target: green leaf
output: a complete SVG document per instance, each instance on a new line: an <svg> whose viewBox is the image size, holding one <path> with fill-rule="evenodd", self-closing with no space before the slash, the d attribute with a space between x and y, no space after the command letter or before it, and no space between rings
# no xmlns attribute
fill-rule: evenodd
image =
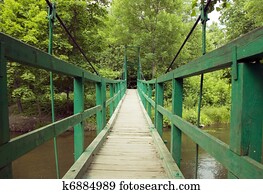
<svg viewBox="0 0 263 194"><path fill-rule="evenodd" d="M192 17L196 16L196 11L194 10L193 9L191 15Z"/></svg>
<svg viewBox="0 0 263 194"><path fill-rule="evenodd" d="M192 0L192 9L194 9L197 5L198 0Z"/></svg>
<svg viewBox="0 0 263 194"><path fill-rule="evenodd" d="M217 12L221 11L221 8L220 7L216 7L216 11L219 11Z"/></svg>

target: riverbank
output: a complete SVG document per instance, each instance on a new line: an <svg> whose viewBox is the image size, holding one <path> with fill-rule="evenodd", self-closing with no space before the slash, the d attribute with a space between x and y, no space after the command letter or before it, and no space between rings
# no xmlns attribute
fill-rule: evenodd
<svg viewBox="0 0 263 194"><path fill-rule="evenodd" d="M13 132L24 133L32 131L41 127L47 125L51 123L51 117L48 115L44 115L40 117L26 116L27 115L17 114L11 114L9 117L9 123L10 131ZM86 127L84 129L88 131L94 131L96 130L96 126L95 122L91 121L93 122L85 122L84 126ZM61 116L56 120L60 120L64 118L66 118ZM73 132L73 127L71 127L67 130L71 131L72 130Z"/></svg>

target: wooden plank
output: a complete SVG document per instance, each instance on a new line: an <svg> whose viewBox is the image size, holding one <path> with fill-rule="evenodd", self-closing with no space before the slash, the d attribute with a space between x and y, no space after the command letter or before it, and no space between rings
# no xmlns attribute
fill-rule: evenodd
<svg viewBox="0 0 263 194"><path fill-rule="evenodd" d="M85 172L92 161L94 156L98 151L103 144L111 128L115 121L118 111L120 108L123 101L122 99L117 107L113 114L113 115L109 121L106 126L98 135L88 147L82 154L79 158L72 166L64 176L63 179L71 179L78 178L82 177Z"/></svg>
<svg viewBox="0 0 263 194"><path fill-rule="evenodd" d="M148 123L151 128L151 133L156 146L157 146L157 149L162 160L161 160L167 174L169 178L182 179L185 177L183 175L176 163L172 157L172 156L165 145L158 131L154 127L148 114L147 114L145 109L143 109L144 115ZM140 102L141 107L143 106Z"/></svg>
<svg viewBox="0 0 263 194"><path fill-rule="evenodd" d="M146 179L144 178L153 179L162 179L167 178L167 175L163 172L162 171L157 173L155 172L143 172L145 171L137 172L132 172L132 171L128 173L125 171L113 171L107 170L109 171L101 170L89 170L83 177L83 178L102 179L116 179L120 178L131 179Z"/></svg>
<svg viewBox="0 0 263 194"><path fill-rule="evenodd" d="M106 164L104 165L111 164L121 165L125 164L127 166L133 165L144 166L156 166L162 164L157 160L141 160L140 158L136 157L129 157L129 159L127 162L127 157L117 157L113 158L108 156L102 156L98 157L95 157L93 161L92 160L93 165L94 163L99 164Z"/></svg>
<svg viewBox="0 0 263 194"><path fill-rule="evenodd" d="M160 163L160 161L158 160L152 160L152 157L148 158L147 157L141 158L136 157L138 156L129 156L129 158L126 157L128 156L118 156L114 157L107 155L100 155L99 157L95 157L93 161L93 162L100 161L105 161L107 163L108 161L112 161L112 163L117 162L115 161L127 162L125 163L132 162L136 162L140 163L141 161L151 163L153 162L154 164L155 162Z"/></svg>
<svg viewBox="0 0 263 194"><path fill-rule="evenodd" d="M112 129L107 138L107 140L95 156L92 163L89 167L86 174L83 178L159 178L167 178L163 165L152 139L147 121L140 106L138 97L135 90L129 90L120 110L117 118Z"/></svg>
<svg viewBox="0 0 263 194"><path fill-rule="evenodd" d="M132 172L139 172L143 171L148 172L164 172L164 169L159 167L162 165L160 164L154 165L150 164L146 165L138 165L138 163L134 164L127 163L117 164L105 164L107 163L100 164L96 163L92 163L90 167L93 170L104 170L121 171L126 171L127 173Z"/></svg>

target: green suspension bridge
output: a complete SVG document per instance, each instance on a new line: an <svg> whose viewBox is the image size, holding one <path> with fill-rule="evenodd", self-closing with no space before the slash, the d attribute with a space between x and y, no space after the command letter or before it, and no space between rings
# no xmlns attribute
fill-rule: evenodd
<svg viewBox="0 0 263 194"><path fill-rule="evenodd" d="M66 27L55 11L55 7L47 1L50 7L49 16L50 36L49 53L43 52L4 34L0 32L0 178L12 178L12 162L32 150L49 140L54 139L55 158L58 178L176 178L180 179L185 177L180 170L182 133L189 137L196 145L196 161L198 161L198 147L202 148L224 166L228 171L228 178L263 178L262 140L263 134L263 66L260 62L263 57L263 28L257 29L245 35L210 53L206 53L205 46L206 9L207 5L203 7L200 16L165 74L148 81L142 79L142 71L140 62L138 58L137 79L137 89L128 89L127 55L125 54L122 80L111 80L89 72L74 65L52 56L52 31L55 18L61 23L62 27L66 29ZM40 128L15 138L10 138L8 106L7 75L7 64L11 61L49 71L50 75L52 107L52 123ZM232 89L231 96L230 144L226 144L197 127L182 119L183 95L184 79L192 76L201 75L198 122L200 125L200 106L202 98L202 84L205 73L221 70L227 68L231 68ZM54 94L52 73L56 73L74 78L74 114L59 121L55 121L54 110ZM174 61L188 39L200 19L203 27L203 56L185 65L170 71ZM75 162L64 176L60 176L56 142L56 138L70 127L74 127L74 156ZM96 114L97 128L97 135L93 142L86 148L84 148L84 120ZM84 88L85 82L93 82L96 87L96 106L84 111ZM172 125L171 134L171 147L169 152L162 139L163 123L163 116L168 117ZM164 109L164 84L168 82L172 83L172 112ZM106 111L109 106L111 119L106 120ZM150 118L153 112L155 116L153 122ZM108 100L106 96L107 89L110 94ZM78 45L78 47L87 60L87 57Z"/></svg>

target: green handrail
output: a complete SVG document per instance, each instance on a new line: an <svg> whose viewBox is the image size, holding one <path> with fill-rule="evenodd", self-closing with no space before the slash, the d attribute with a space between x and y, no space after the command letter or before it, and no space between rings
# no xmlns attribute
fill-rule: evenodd
<svg viewBox="0 0 263 194"><path fill-rule="evenodd" d="M222 47L204 55L185 65L180 67L157 78L147 81L138 79L138 90L141 100L148 102L144 104L145 109L149 109L149 105L155 109L155 125L160 134L162 134L162 127L163 120L160 115L168 117L172 124L171 147L171 153L178 166L180 166L181 154L181 135L182 131L186 135L218 161L229 171L229 178L263 178L262 149L262 141L263 89L263 65L259 62L263 57L263 26L229 43ZM183 80L187 77L189 77L228 68L229 66L232 70L232 98L230 134L230 141L229 145L210 135L197 127L182 119L183 91ZM163 95L162 84L171 80L173 84L172 113L164 108L161 100ZM152 100L151 91L155 86L155 102Z"/></svg>
<svg viewBox="0 0 263 194"><path fill-rule="evenodd" d="M12 177L11 162L51 139L56 137L67 130L69 127L74 126L74 144L75 160L80 156L84 149L83 144L84 137L83 128L83 121L88 118L96 114L97 114L100 119L97 123L97 131L99 132L106 126L106 107L114 104L113 112L124 95L126 90L127 80L112 80L95 75L70 63L59 59L53 56L2 33L0 33L0 51L1 55L0 60L0 84L1 88L0 103L0 174L0 178ZM8 115L7 80L7 69L6 71L7 61L17 62L23 65L27 65L41 69L44 69L51 72L70 76L74 78L74 115L68 117L59 121L55 121L50 124L25 134L12 139L10 139L10 134L8 120ZM92 82L96 84L97 92L103 93L103 98L97 101L97 103L95 107L85 110L83 105L84 101L84 83L87 81ZM106 85L112 85L114 89L114 94L110 99L106 100Z"/></svg>

